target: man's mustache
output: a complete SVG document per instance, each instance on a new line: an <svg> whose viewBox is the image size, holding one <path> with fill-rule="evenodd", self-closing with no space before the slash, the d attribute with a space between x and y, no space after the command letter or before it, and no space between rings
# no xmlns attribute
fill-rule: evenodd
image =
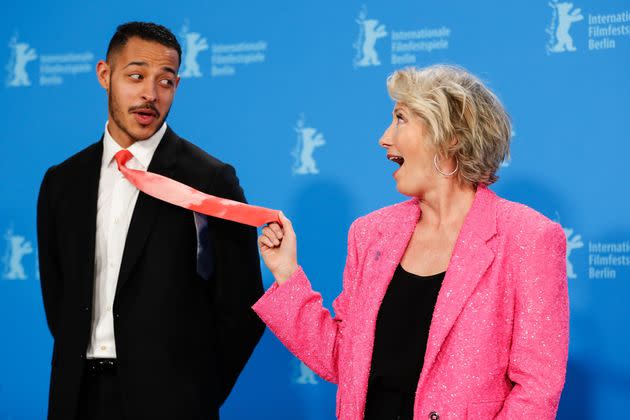
<svg viewBox="0 0 630 420"><path fill-rule="evenodd" d="M160 118L160 114L156 107L151 103L145 103L145 104L134 106L129 108L130 113L143 110L149 110L155 113L156 117Z"/></svg>

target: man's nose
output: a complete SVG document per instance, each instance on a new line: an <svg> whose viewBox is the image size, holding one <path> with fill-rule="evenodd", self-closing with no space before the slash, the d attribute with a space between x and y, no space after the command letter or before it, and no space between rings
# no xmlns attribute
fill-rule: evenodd
<svg viewBox="0 0 630 420"><path fill-rule="evenodd" d="M147 81L144 86L143 88L142 95L142 99L147 102L155 102L157 98L157 90L155 84L149 81Z"/></svg>

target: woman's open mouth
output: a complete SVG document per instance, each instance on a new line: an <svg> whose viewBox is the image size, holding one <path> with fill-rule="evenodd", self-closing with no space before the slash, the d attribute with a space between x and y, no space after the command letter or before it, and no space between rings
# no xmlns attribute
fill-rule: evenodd
<svg viewBox="0 0 630 420"><path fill-rule="evenodd" d="M394 178L404 163L404 159L402 156L391 154L387 154L387 159L398 164L400 166L399 167L393 174Z"/></svg>
<svg viewBox="0 0 630 420"><path fill-rule="evenodd" d="M388 154L387 157L389 160L399 164L401 166L402 166L404 162L404 158L403 157L398 155Z"/></svg>

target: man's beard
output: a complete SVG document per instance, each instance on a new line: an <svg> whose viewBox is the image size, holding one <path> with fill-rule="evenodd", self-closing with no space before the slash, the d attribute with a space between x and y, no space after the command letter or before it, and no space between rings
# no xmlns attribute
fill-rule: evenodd
<svg viewBox="0 0 630 420"><path fill-rule="evenodd" d="M133 142L145 140L149 138L155 134L162 126L168 115L170 111L170 107L164 116L164 118L160 120L155 131L145 138L138 138L133 135L127 127L124 122L124 114L121 107L116 100L114 96L113 82L110 75L110 90L108 96L108 110L114 122Z"/></svg>

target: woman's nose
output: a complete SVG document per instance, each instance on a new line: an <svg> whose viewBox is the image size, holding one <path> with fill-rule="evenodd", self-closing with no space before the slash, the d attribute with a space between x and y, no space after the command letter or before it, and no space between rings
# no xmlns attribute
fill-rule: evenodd
<svg viewBox="0 0 630 420"><path fill-rule="evenodd" d="M391 131L392 127L390 125L385 131L381 137L378 142L380 146L386 148L392 145Z"/></svg>

